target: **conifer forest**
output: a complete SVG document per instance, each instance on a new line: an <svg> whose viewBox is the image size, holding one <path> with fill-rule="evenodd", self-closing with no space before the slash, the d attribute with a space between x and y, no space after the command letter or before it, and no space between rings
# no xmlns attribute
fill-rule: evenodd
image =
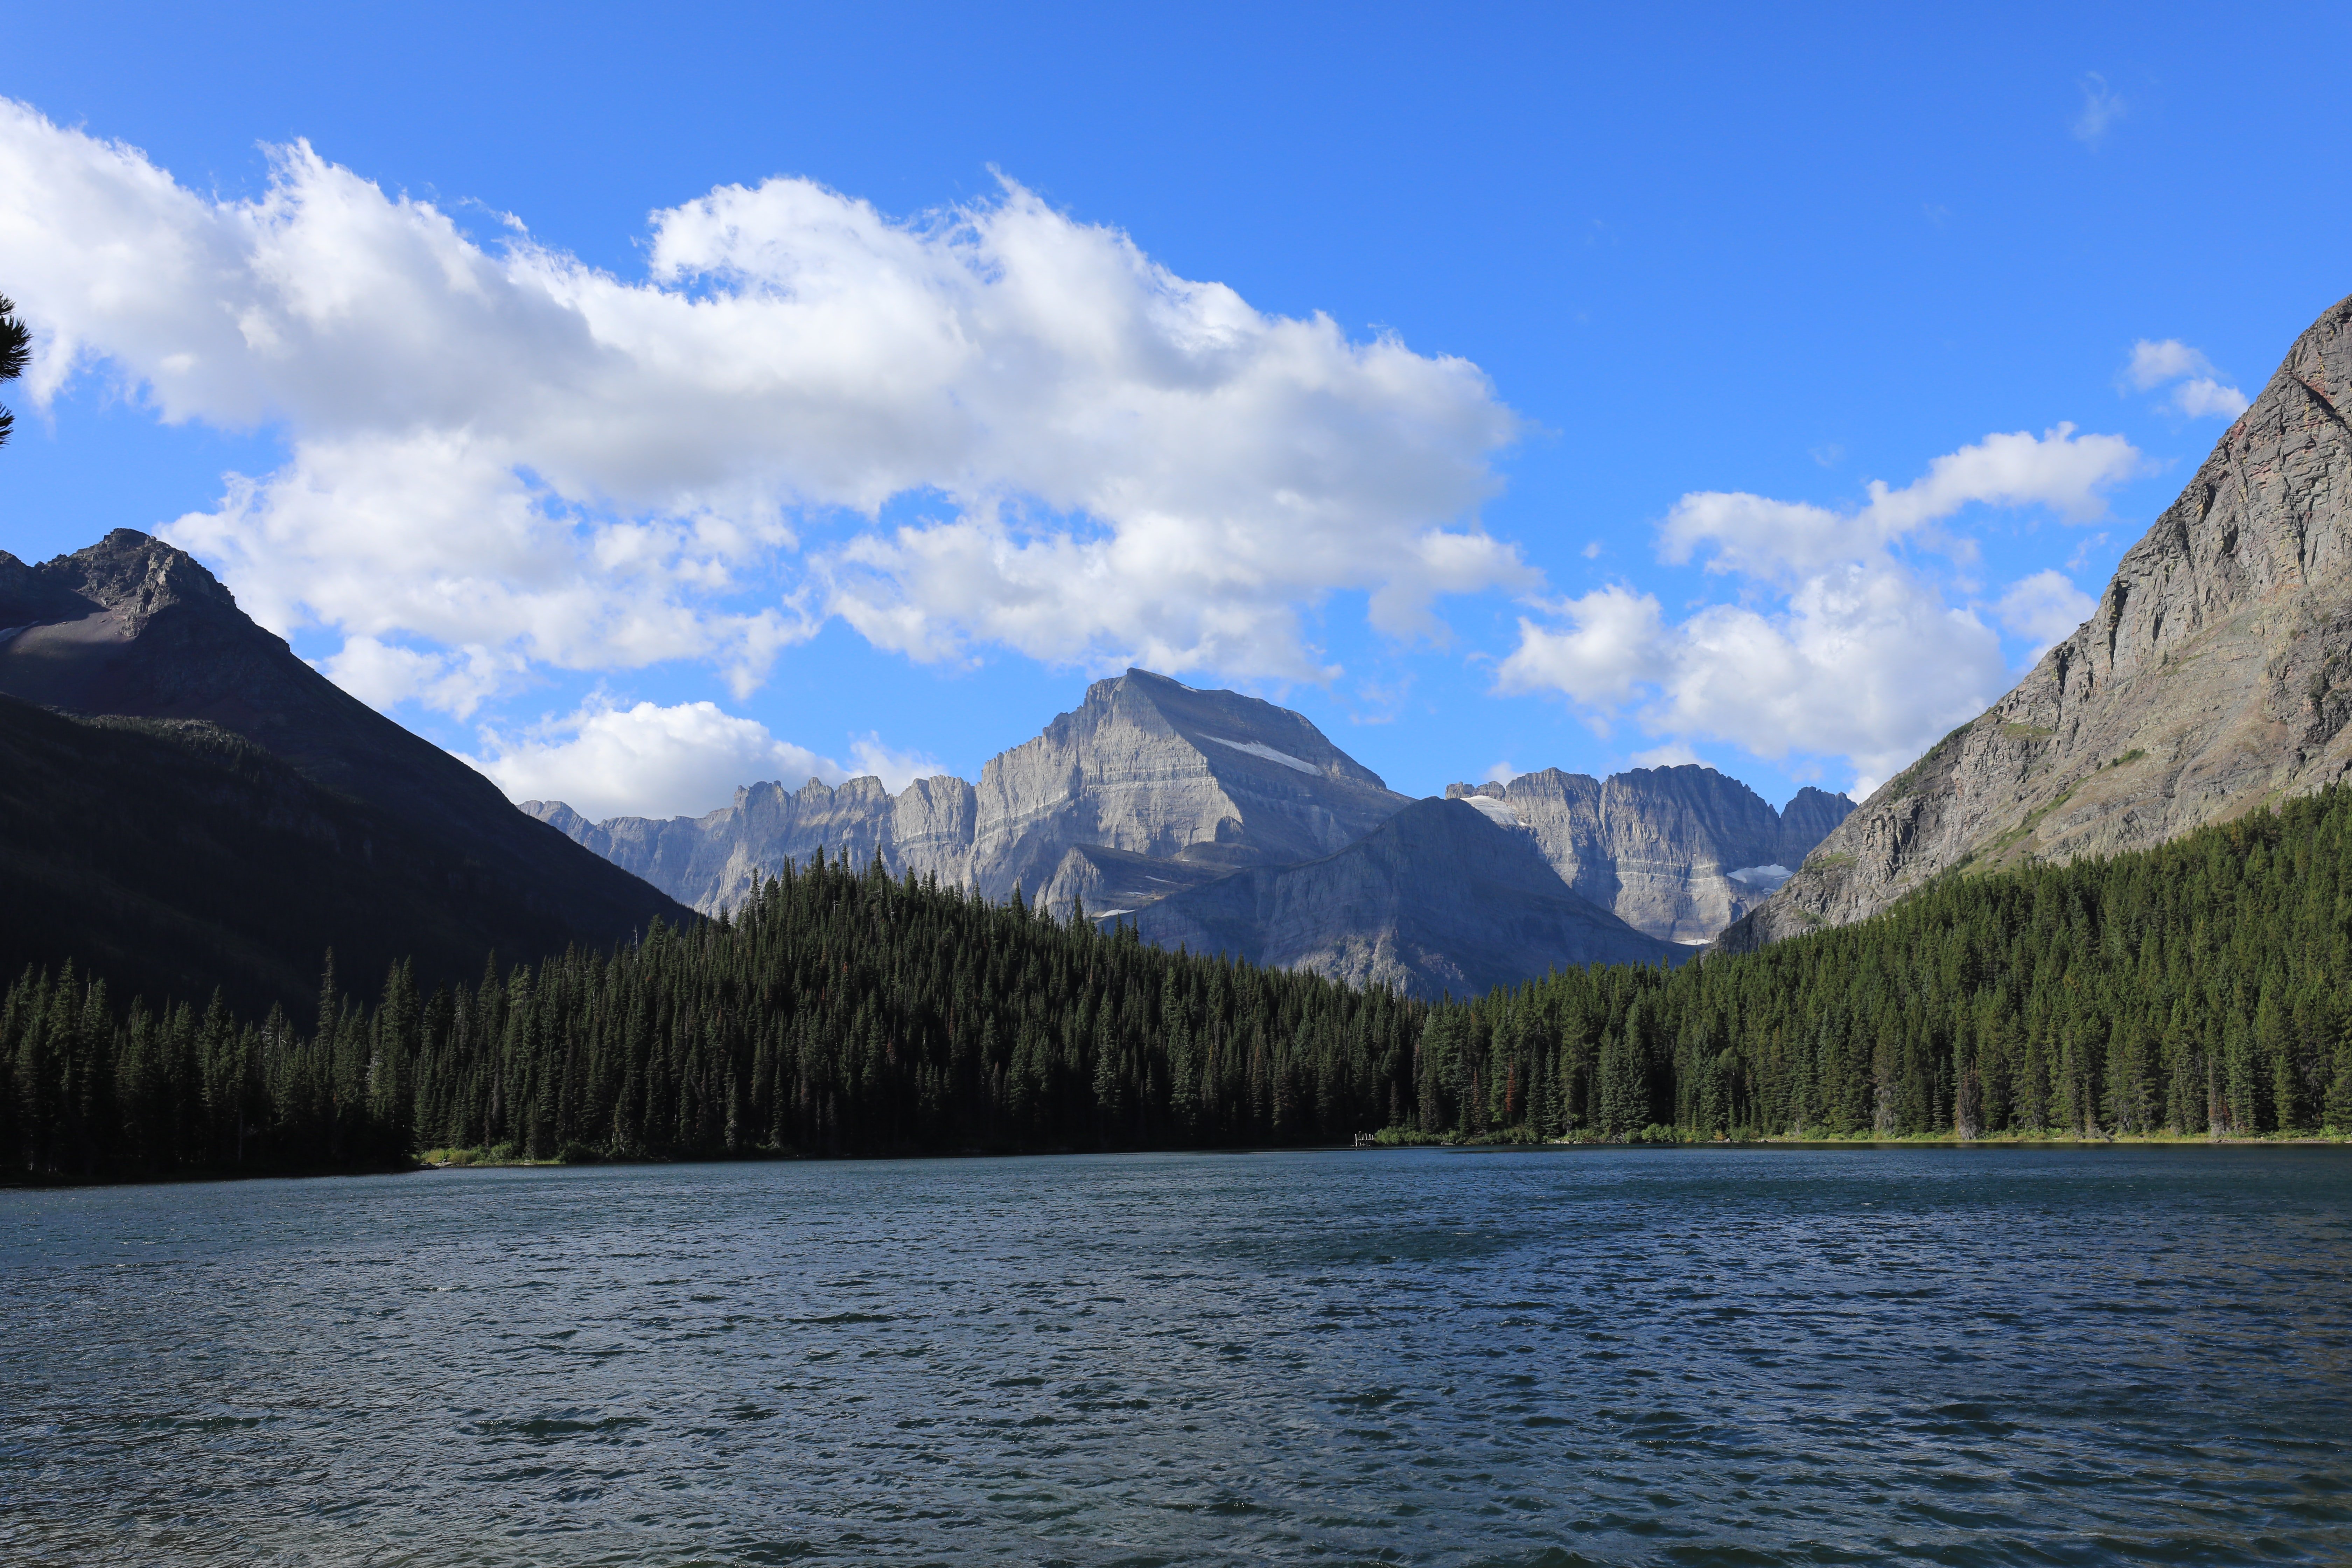
<svg viewBox="0 0 2352 1568"><path fill-rule="evenodd" d="M1439 1005L1143 944L1133 934L833 863L788 871L730 917L649 932L613 952L571 952L421 994L404 963L358 1002L329 963L315 1019L236 1016L221 999L116 997L100 974L24 972L0 999L0 1146L16 1180L401 1167L429 1149L484 1150L526 1159L670 1159L1335 1144L1374 1131L1388 1140L1650 1142L1802 1137L2249 1136L2351 1129L2352 790L2337 788L2129 856L1938 880L1873 921L1677 969L1598 967Z"/></svg>

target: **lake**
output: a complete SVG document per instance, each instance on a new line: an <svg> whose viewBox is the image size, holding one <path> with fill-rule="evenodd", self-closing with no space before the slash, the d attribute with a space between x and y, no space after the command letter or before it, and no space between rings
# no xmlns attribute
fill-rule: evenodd
<svg viewBox="0 0 2352 1568"><path fill-rule="evenodd" d="M2352 1150L2071 1149L1396 1151L443 1172L403 1176L0 1194L0 1557L13 1563L1412 1563L1416 1564L2352 1562Z"/></svg>

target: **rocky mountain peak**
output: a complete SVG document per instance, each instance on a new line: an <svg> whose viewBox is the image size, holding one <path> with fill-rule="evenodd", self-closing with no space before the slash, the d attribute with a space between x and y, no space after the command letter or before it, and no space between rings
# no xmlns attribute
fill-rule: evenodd
<svg viewBox="0 0 2352 1568"><path fill-rule="evenodd" d="M195 605L235 613L237 607L232 593L194 558L168 543L134 530L118 528L96 544L33 567L0 552L0 626L12 627L71 621L109 614L134 631L155 615L178 605Z"/></svg>
<svg viewBox="0 0 2352 1568"><path fill-rule="evenodd" d="M1384 781L1333 744L1303 715L1263 700L1225 689L1198 689L1139 668L1130 668L1124 675L1093 683L1078 713L1060 716L1056 725L1090 714L1150 728L1156 723L1195 745L1213 772L1275 766L1309 776L1316 774L1372 790L1386 791Z"/></svg>
<svg viewBox="0 0 2352 1568"><path fill-rule="evenodd" d="M482 774L343 692L240 610L226 587L184 552L135 530L116 530L92 547L28 568L10 556L0 560L0 695L70 713L171 721L182 731L219 730L243 738L329 795L380 812L425 859L438 859L437 897L474 900L523 922L509 928L604 942L625 935L656 915L676 920L687 912L668 899L521 815Z"/></svg>
<svg viewBox="0 0 2352 1568"><path fill-rule="evenodd" d="M2335 304L2298 337L2265 388L2223 436L2178 498L2125 556L2089 620L2046 653L2013 689L1877 791L1828 837L1777 898L1724 934L1721 945L1734 951L1874 913L1934 877L2147 847L2274 797L2314 792L2352 769L2352 298Z"/></svg>

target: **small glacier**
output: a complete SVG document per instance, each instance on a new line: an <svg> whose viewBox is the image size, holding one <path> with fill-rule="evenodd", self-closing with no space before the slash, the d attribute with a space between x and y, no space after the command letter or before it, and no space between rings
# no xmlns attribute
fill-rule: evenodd
<svg viewBox="0 0 2352 1568"><path fill-rule="evenodd" d="M1240 742L1212 735L1202 737L1217 743L1276 763L1299 772L1322 777L1322 769L1292 755L1283 752L1259 742Z"/></svg>
<svg viewBox="0 0 2352 1568"><path fill-rule="evenodd" d="M1465 803L1500 826L1520 829L1524 825L1515 809L1504 801L1489 796L1475 795L1460 797Z"/></svg>
<svg viewBox="0 0 2352 1568"><path fill-rule="evenodd" d="M1778 890L1793 874L1790 868L1777 864L1769 864L1731 870L1727 874L1732 879L1769 893Z"/></svg>

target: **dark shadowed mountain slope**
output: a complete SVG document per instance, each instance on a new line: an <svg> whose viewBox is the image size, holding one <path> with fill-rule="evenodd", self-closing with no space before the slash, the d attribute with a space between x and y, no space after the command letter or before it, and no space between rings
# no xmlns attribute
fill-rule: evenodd
<svg viewBox="0 0 2352 1568"><path fill-rule="evenodd" d="M2352 769L2352 298L2335 305L2298 339L2268 385L2226 433L2180 495L2124 558L2089 621L2047 652L2018 687L1875 793L1830 835L1779 895L1723 934L1721 947L1742 952L1790 934L1873 915L1935 877L2147 847L2282 798L2315 793Z"/></svg>
<svg viewBox="0 0 2352 1568"><path fill-rule="evenodd" d="M78 713L206 721L259 744L312 784L362 803L439 848L454 868L453 896L529 915L529 932L601 944L626 937L656 918L684 919L688 911L657 890L519 811L479 773L344 693L242 613L226 589L185 553L140 532L119 529L96 546L31 567L0 552L0 694ZM511 952L524 929L499 943Z"/></svg>
<svg viewBox="0 0 2352 1568"><path fill-rule="evenodd" d="M202 1005L218 984L235 1005L257 1014L278 1002L308 1028L325 949L332 946L345 984L371 995L394 960L413 955L424 983L478 978L493 948L504 958L530 960L562 951L572 934L566 922L514 897L438 835L421 832L373 805L320 787L244 737L201 721L68 717L0 696L0 972L12 980L27 964L54 967L69 958L125 991Z"/></svg>
<svg viewBox="0 0 2352 1568"><path fill-rule="evenodd" d="M1286 968L1302 968L1359 985L1385 984L1421 996L1471 994L1546 974L1552 969L1597 963L1677 963L1692 950L1644 935L1569 889L1527 831L1502 826L1464 801L1430 799L1409 805L1360 840L1332 855L1301 864L1244 868L1209 884L1173 893L1129 916L1145 940Z"/></svg>

